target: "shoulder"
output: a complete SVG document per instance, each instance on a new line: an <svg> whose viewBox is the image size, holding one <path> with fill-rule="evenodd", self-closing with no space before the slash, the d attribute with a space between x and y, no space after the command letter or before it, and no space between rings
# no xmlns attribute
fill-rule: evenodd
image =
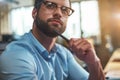
<svg viewBox="0 0 120 80"><path fill-rule="evenodd" d="M14 64L20 61L21 62L25 61L29 61L29 63L32 59L33 61L33 57L29 50L30 47L26 44L23 44L19 42L13 42L9 44L8 45L1 55L0 56L0 60L4 62L9 62Z"/></svg>
<svg viewBox="0 0 120 80"><path fill-rule="evenodd" d="M14 73L15 72L19 74L20 73L25 72L29 72L30 70L34 70L36 68L36 64L34 58L34 57L28 50L24 48L25 46L18 45L17 46L18 42L13 42L9 44L4 52L0 55L0 74L2 70L2 72L6 72L6 74L9 73Z"/></svg>
<svg viewBox="0 0 120 80"><path fill-rule="evenodd" d="M25 66L30 65L28 66L33 65L34 61L34 57L32 55L30 51L32 48L26 40L17 40L19 41L14 41L8 44L6 48L0 56L0 66L1 64L3 68L4 67L9 66L9 67L21 65L27 65Z"/></svg>
<svg viewBox="0 0 120 80"><path fill-rule="evenodd" d="M4 53L17 53L15 54L20 53L27 53L31 51L32 49L32 44L30 43L33 43L29 40L31 40L29 36L30 34L31 33L27 33L25 34L18 40L10 42L6 47L4 51Z"/></svg>
<svg viewBox="0 0 120 80"><path fill-rule="evenodd" d="M33 73L36 69L36 64L34 58L30 52L24 48L25 46L18 45L17 46L18 42L12 42L14 43L10 43L7 47L5 51L0 55L0 74L3 74L4 77L1 77L6 79L4 80L9 80L7 79L12 80L17 78L15 77L19 77L18 76L22 78L22 77L26 75L26 73L28 73L27 75L33 76ZM22 75L17 75L20 74ZM14 73L16 74L13 74ZM11 76L13 77L10 77Z"/></svg>

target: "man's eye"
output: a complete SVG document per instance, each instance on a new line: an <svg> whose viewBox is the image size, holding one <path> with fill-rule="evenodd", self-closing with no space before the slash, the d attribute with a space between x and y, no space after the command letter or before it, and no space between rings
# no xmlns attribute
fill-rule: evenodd
<svg viewBox="0 0 120 80"><path fill-rule="evenodd" d="M69 9L66 7L62 7L62 11L66 13L69 13Z"/></svg>
<svg viewBox="0 0 120 80"><path fill-rule="evenodd" d="M50 2L46 4L47 8L52 9L56 8L56 4Z"/></svg>

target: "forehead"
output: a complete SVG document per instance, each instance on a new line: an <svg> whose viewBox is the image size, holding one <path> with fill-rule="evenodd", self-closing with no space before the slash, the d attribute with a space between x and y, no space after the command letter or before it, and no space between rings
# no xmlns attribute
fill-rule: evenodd
<svg viewBox="0 0 120 80"><path fill-rule="evenodd" d="M70 7L70 3L69 0L47 0L45 1L50 1L58 4L58 5Z"/></svg>

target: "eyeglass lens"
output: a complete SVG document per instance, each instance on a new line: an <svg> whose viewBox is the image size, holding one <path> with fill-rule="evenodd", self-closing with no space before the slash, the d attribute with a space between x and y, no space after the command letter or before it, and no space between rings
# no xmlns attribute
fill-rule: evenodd
<svg viewBox="0 0 120 80"><path fill-rule="evenodd" d="M70 15L75 11L70 8L65 6L59 7L58 6L56 3L48 1L44 1L46 2L42 2L45 4L46 8L52 10L57 10L55 9L60 8L62 13L62 14L70 16Z"/></svg>

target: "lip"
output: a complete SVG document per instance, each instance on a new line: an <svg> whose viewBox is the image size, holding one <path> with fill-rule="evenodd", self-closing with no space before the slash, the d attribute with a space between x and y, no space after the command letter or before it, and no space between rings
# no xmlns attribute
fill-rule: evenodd
<svg viewBox="0 0 120 80"><path fill-rule="evenodd" d="M55 20L51 20L51 22L58 24L58 23L62 25L63 25L62 21L54 19Z"/></svg>

